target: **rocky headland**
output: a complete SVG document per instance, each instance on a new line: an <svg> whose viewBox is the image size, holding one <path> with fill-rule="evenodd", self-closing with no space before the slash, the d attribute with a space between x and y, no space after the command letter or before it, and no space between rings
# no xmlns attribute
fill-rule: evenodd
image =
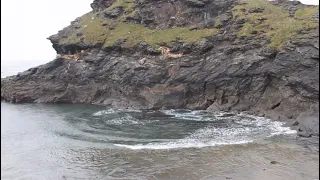
<svg viewBox="0 0 320 180"><path fill-rule="evenodd" d="M296 1L279 0L275 1L252 0L95 0L91 5L92 11L76 19L67 27L48 38L57 52L57 57L49 63L29 69L14 76L1 79L1 100L17 103L85 103L105 105L121 108L148 109L189 109L249 112L260 116L264 116L277 120L285 120L297 128L302 136L319 135L319 6L308 6Z"/></svg>

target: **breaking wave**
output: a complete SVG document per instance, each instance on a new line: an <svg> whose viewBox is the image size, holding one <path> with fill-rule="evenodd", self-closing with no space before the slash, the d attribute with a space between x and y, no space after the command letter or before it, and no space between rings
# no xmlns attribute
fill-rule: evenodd
<svg viewBox="0 0 320 180"><path fill-rule="evenodd" d="M203 147L224 145L241 144L249 143L261 139L277 135L295 134L297 132L287 127L283 127L284 123L282 122L274 121L265 118L242 114L237 115L229 113L210 113L203 111L201 111L167 110L169 111L163 111L165 114L173 116L182 120L195 121L210 121L214 123L202 128L198 129L188 136L184 138L172 140L168 142L155 142L144 144L126 145L128 144L115 144L115 146L133 149L166 149L189 148L199 148Z"/></svg>

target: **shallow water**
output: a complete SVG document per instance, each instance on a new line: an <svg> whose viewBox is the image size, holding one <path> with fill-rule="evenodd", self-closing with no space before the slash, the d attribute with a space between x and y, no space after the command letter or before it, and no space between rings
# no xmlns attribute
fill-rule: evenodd
<svg viewBox="0 0 320 180"><path fill-rule="evenodd" d="M238 114L215 112L179 110L151 111L116 110L103 107L87 105L47 105L35 104L15 105L1 102L1 179L123 179L226 179L230 178L243 180L276 179L319 179L319 144L317 138L307 139L298 139L295 132L287 127L283 127L283 123L243 114Z"/></svg>

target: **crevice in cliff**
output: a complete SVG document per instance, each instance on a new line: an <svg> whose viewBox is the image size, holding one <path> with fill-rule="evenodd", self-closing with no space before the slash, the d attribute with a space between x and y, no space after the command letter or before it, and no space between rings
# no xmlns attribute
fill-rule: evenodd
<svg viewBox="0 0 320 180"><path fill-rule="evenodd" d="M57 57L55 58L60 58L65 59L78 61L81 57L86 56L92 54L89 51L91 50L84 50L78 51L78 49L75 53L65 54L57 54Z"/></svg>
<svg viewBox="0 0 320 180"><path fill-rule="evenodd" d="M280 106L281 105L281 101L271 106L272 111L273 110Z"/></svg>
<svg viewBox="0 0 320 180"><path fill-rule="evenodd" d="M203 87L203 92L205 93L207 89L207 81L205 81Z"/></svg>
<svg viewBox="0 0 320 180"><path fill-rule="evenodd" d="M203 108L204 109L208 109L211 105L215 103L215 100L210 99L206 99L206 102Z"/></svg>

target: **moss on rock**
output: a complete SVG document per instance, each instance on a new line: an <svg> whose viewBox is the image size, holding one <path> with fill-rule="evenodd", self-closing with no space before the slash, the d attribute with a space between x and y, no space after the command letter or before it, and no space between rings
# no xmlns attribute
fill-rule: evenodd
<svg viewBox="0 0 320 180"><path fill-rule="evenodd" d="M136 45L141 42L145 42L154 47L161 43L170 43L176 40L181 40L188 43L195 43L206 37L211 36L217 33L218 29L225 28L223 24L229 26L231 21L238 27L243 27L235 33L240 37L247 36L253 36L258 38L261 36L267 37L271 40L268 45L270 48L281 49L285 42L297 36L299 32L306 30L309 32L318 28L318 21L313 20L313 16L320 8L312 6L297 10L294 17L290 16L289 12L281 7L273 4L265 0L238 0L238 4L232 8L232 13L233 19L225 14L222 14L214 18L215 24L215 28L192 29L192 26L168 28L164 29L152 29L140 24L131 24L125 21L126 17L133 16L136 12L134 0L117 0L111 6L100 12L91 12L81 17L80 28L73 30L66 36L60 39L60 44L76 44L81 43L85 45L100 45L104 47L108 47L114 45L118 40L122 41L122 45L126 47L131 47ZM120 7L123 9L114 18L103 17L104 12L112 10ZM260 11L253 11L258 9ZM243 21L238 24L239 21Z"/></svg>
<svg viewBox="0 0 320 180"><path fill-rule="evenodd" d="M262 0L238 0L240 1L239 5L235 6L233 9L233 15L235 19L245 19L246 23L238 34L240 36L250 36L250 30L252 33L253 30L259 32L264 35L266 35L270 38L270 42L268 46L271 48L281 49L284 43L288 40L296 36L298 31L304 29L315 29L319 26L318 22L313 21L309 18L315 11L319 7L315 7L298 10L296 13L296 18L290 17L289 12L280 7L274 5L268 1ZM260 8L264 10L259 13L248 13L249 10L255 8Z"/></svg>
<svg viewBox="0 0 320 180"><path fill-rule="evenodd" d="M319 12L319 7L306 7L308 8L298 9L295 13L295 18L302 20L311 20L316 13Z"/></svg>
<svg viewBox="0 0 320 180"><path fill-rule="evenodd" d="M103 17L97 13L91 12L82 16L80 24L81 24L81 28L71 34L67 37L60 40L60 44L69 44L84 43L88 45L92 45L101 44L105 47L113 46L118 40L123 40L123 46L130 47L134 46L143 41L156 48L160 43L170 43L178 39L190 43L196 42L206 37L213 35L219 31L215 28L207 29L190 30L190 27L179 27L164 29L150 29L142 25L138 24L130 24L123 22L125 14L116 19L107 19ZM125 9L125 12L129 12L129 15L134 13L133 5L133 1L123 0L119 0L106 9L108 10L121 6ZM79 38L76 34L80 32L84 35Z"/></svg>

